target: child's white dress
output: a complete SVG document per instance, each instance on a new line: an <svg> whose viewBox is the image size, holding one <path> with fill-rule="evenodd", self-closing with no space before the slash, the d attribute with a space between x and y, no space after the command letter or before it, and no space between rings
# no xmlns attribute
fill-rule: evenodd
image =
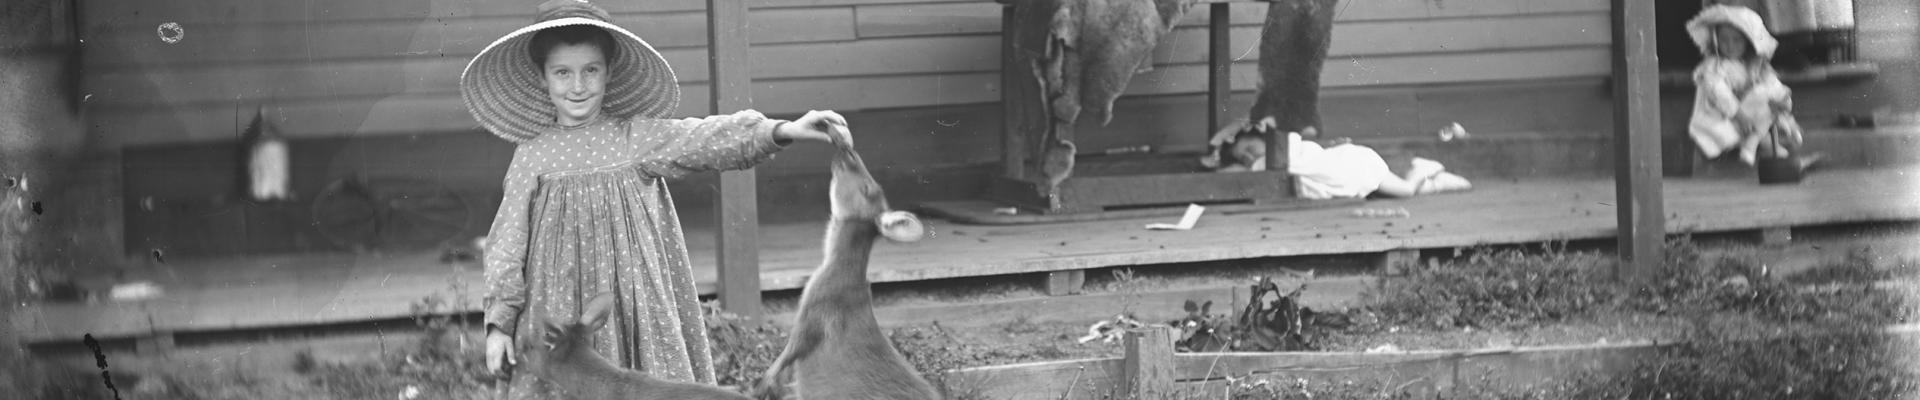
<svg viewBox="0 0 1920 400"><path fill-rule="evenodd" d="M1801 142L1800 128L1787 110L1791 104L1791 90L1780 81L1778 75L1766 62L1773 54L1778 42L1766 31L1759 14L1743 7L1718 5L1709 7L1688 23L1688 31L1706 57L1692 74L1697 87L1695 104L1689 125L1689 134L1706 157L1715 158L1737 146L1742 160L1752 165L1761 138L1778 127L1783 143L1794 144ZM1755 64L1712 54L1712 29L1718 25L1730 25L1747 37L1757 58Z"/></svg>
<svg viewBox="0 0 1920 400"><path fill-rule="evenodd" d="M1370 147L1351 144L1343 144L1327 147L1311 141L1303 141L1299 133L1288 133L1288 172L1295 177L1296 195L1301 198L1312 199L1360 198L1377 191L1383 181L1396 178L1382 157ZM1250 169L1257 171L1265 170L1266 162L1263 158L1253 163Z"/></svg>

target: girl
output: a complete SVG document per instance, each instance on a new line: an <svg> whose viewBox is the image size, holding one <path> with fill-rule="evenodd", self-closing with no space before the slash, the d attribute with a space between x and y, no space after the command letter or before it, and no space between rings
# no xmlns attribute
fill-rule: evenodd
<svg viewBox="0 0 1920 400"><path fill-rule="evenodd" d="M1740 159L1750 165L1754 164L1757 149L1764 145L1773 147L1777 154L1789 154L1801 145L1801 130L1790 113L1792 106L1791 92L1779 79L1769 62L1778 44L1767 31L1760 16L1752 10L1741 6L1711 5L1687 23L1688 34L1706 57L1693 73L1697 88L1696 100L1688 131L1705 156L1711 160L1738 146ZM1811 163L1815 158L1803 158L1802 163ZM1779 144L1772 140L1777 129Z"/></svg>
<svg viewBox="0 0 1920 400"><path fill-rule="evenodd" d="M1411 197L1417 195L1471 189L1471 184L1464 177L1444 171L1443 164L1416 156L1412 161L1412 166L1405 175L1396 175L1391 172L1383 158L1370 148L1345 142L1324 148L1319 143L1301 140L1303 133L1288 133L1289 173L1294 176L1297 195L1308 199L1358 198L1376 195L1387 197ZM1242 122L1218 132L1209 142L1219 151L1202 162L1220 172L1261 171L1266 169L1265 155L1268 147L1262 133L1276 129L1272 118L1265 118L1258 125L1250 126ZM1307 127L1304 136L1317 136L1316 129Z"/></svg>
<svg viewBox="0 0 1920 400"><path fill-rule="evenodd" d="M678 87L673 72L658 53L633 33L612 24L605 10L578 0L553 0L541 5L537 22L493 42L471 61L461 76L461 93L472 115L491 133L518 144L504 182L503 199L489 232L484 259L487 286L485 295L486 363L494 372L513 362L513 341L538 343L540 321L575 318L583 301L600 292L614 293L615 315L599 333L592 347L612 362L663 379L714 384L713 363L682 232L665 181L696 172L752 168L797 139L827 141L821 122L845 123L833 112L811 112L793 123L770 119L752 110L697 119L661 119L677 107ZM509 398L539 398L530 379L514 378L508 389Z"/></svg>

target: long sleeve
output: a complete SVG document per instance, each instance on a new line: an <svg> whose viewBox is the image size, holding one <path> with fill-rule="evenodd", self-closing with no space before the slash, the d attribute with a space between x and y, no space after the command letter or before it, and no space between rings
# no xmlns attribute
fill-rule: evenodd
<svg viewBox="0 0 1920 400"><path fill-rule="evenodd" d="M673 179L697 172L720 170L736 170L750 168L773 157L784 145L773 138L773 130L781 121L768 118L756 111L746 110L731 114L673 120L665 119L633 119L627 134L627 142L641 169L649 175Z"/></svg>
<svg viewBox="0 0 1920 400"><path fill-rule="evenodd" d="M490 228L484 260L484 278L486 283L484 323L510 335L514 335L519 316L526 307L527 289L524 269L528 247L528 226L531 197L537 186L537 174L525 147L516 149L514 158L503 183L504 191L502 201Z"/></svg>
<svg viewBox="0 0 1920 400"><path fill-rule="evenodd" d="M1694 77L1697 88L1697 95L1702 100L1697 103L1707 106L1716 115L1731 115L1738 109L1740 100L1729 81L1731 77L1727 76L1723 64L1710 61L1704 63L1695 70Z"/></svg>

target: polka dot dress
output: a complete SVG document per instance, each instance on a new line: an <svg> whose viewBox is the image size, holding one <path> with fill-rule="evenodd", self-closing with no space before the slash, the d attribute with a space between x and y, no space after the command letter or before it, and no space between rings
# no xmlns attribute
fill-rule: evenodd
<svg viewBox="0 0 1920 400"><path fill-rule="evenodd" d="M597 334L594 349L613 363L667 380L715 383L714 368L683 236L665 181L701 171L745 169L771 158L781 147L770 134L778 122L753 111L696 119L668 120L596 120L577 128L554 128L519 146L507 174L503 201L491 229L485 263L488 288L486 322L514 336L519 343L536 340L546 320L572 321L585 301L603 291L615 294L614 314ZM514 379L510 398L537 398L528 379Z"/></svg>

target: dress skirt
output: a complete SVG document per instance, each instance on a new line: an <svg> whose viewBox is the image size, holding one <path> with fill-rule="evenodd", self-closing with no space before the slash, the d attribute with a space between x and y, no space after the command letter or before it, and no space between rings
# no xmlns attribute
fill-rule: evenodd
<svg viewBox="0 0 1920 400"><path fill-rule="evenodd" d="M537 340L546 320L573 321L588 298L607 291L615 295L615 307L605 326L595 333L592 348L616 365L639 370L659 379L714 384L715 374L704 319L678 219L663 180L644 175L630 165L541 175L531 206L527 260L524 270L528 293L527 309L518 322L518 341ZM527 393L524 379L517 379L512 392Z"/></svg>

